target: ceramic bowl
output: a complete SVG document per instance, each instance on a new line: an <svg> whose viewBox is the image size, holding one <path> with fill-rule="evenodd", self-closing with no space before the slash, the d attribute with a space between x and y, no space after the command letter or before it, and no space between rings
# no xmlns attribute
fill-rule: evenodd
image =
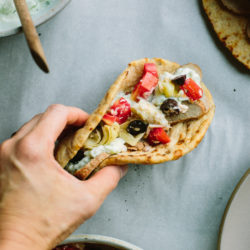
<svg viewBox="0 0 250 250"><path fill-rule="evenodd" d="M116 249L125 250L144 250L132 244L125 241L110 237L100 235L86 234L88 235L82 234L79 235L73 235L71 236L60 244L61 245L73 243L88 243L106 246L107 247L112 247Z"/></svg>
<svg viewBox="0 0 250 250"><path fill-rule="evenodd" d="M53 0L52 3L43 8L33 15L32 16L33 21L35 25L36 26L37 26L47 21L54 16L64 8L70 1L71 0ZM3 37L13 35L20 32L21 30L21 25L18 17L10 21L0 21L0 37Z"/></svg>

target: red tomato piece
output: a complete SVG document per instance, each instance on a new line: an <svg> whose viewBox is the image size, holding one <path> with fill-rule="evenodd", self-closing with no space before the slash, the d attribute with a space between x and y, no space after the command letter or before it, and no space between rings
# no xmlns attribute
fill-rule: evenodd
<svg viewBox="0 0 250 250"><path fill-rule="evenodd" d="M118 117L129 116L131 115L131 109L130 105L126 99L122 97L120 99L115 101L115 102L110 108L109 112L110 114Z"/></svg>
<svg viewBox="0 0 250 250"><path fill-rule="evenodd" d="M153 63L145 63L144 66L144 74L147 72L151 73L153 75L158 78L158 75L156 65Z"/></svg>
<svg viewBox="0 0 250 250"><path fill-rule="evenodd" d="M146 72L140 81L135 87L131 95L131 97L133 100L137 100L140 97L147 99L151 94L157 85L158 83L158 78L156 77L152 74L148 72Z"/></svg>
<svg viewBox="0 0 250 250"><path fill-rule="evenodd" d="M121 124L127 121L127 120L129 116L125 116L121 117L116 117L116 122L120 124Z"/></svg>
<svg viewBox="0 0 250 250"><path fill-rule="evenodd" d="M190 78L187 78L184 83L181 87L181 88L188 97L193 101L200 99L203 95L203 91L201 87L194 81Z"/></svg>
<svg viewBox="0 0 250 250"><path fill-rule="evenodd" d="M111 115L107 113L103 116L103 119L102 119L107 125L111 125L116 121L116 117Z"/></svg>
<svg viewBox="0 0 250 250"><path fill-rule="evenodd" d="M149 143L152 145L161 144L165 144L170 142L170 139L167 134L163 128L152 128L147 138Z"/></svg>
<svg viewBox="0 0 250 250"><path fill-rule="evenodd" d="M103 120L106 124L111 125L115 122L117 122L120 124L124 123L128 118L131 114L131 107L127 100L123 97L118 100L116 100L114 104L110 107L109 111L103 116Z"/></svg>

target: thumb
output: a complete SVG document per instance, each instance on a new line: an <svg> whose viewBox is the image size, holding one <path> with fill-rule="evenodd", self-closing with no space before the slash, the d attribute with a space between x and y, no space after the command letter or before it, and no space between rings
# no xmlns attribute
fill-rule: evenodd
<svg viewBox="0 0 250 250"><path fill-rule="evenodd" d="M119 182L120 179L127 173L128 167L126 166L106 166L106 167L97 172L95 175L88 180L83 182L85 187L86 187L94 193L96 197L103 201L107 196L110 192L114 190Z"/></svg>

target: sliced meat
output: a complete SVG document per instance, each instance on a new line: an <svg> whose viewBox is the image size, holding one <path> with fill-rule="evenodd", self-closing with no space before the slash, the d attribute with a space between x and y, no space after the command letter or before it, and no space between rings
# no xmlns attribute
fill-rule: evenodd
<svg viewBox="0 0 250 250"><path fill-rule="evenodd" d="M84 180L98 167L101 162L110 156L110 155L106 153L102 153L93 159L82 168L76 171L74 175L78 178L82 180Z"/></svg>
<svg viewBox="0 0 250 250"><path fill-rule="evenodd" d="M183 104L187 106L188 106L188 108L187 112L183 113L179 113L178 115L174 115L168 116L166 114L166 118L171 125L179 122L183 122L189 120L198 118L204 114L206 113L205 105L201 102L191 103L187 101L183 102Z"/></svg>
<svg viewBox="0 0 250 250"><path fill-rule="evenodd" d="M130 146L128 145L127 147L128 151L147 151L147 147L150 145L148 143L143 141L139 141L135 146Z"/></svg>
<svg viewBox="0 0 250 250"><path fill-rule="evenodd" d="M144 147L145 147L145 143L140 141L139 141L136 146L139 151L143 151Z"/></svg>
<svg viewBox="0 0 250 250"><path fill-rule="evenodd" d="M250 1L248 0L221 0L223 4L226 8L234 13L239 14L244 14L242 15L249 14L250 14Z"/></svg>
<svg viewBox="0 0 250 250"><path fill-rule="evenodd" d="M136 146L129 146L128 144L127 149L128 152L134 151L137 151L138 150Z"/></svg>

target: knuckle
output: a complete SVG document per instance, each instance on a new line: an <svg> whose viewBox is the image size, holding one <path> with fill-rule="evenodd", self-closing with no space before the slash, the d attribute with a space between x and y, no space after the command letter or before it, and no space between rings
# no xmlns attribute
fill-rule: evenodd
<svg viewBox="0 0 250 250"><path fill-rule="evenodd" d="M32 120L35 119L36 119L40 118L42 114L40 113L36 114L35 116L33 116Z"/></svg>
<svg viewBox="0 0 250 250"><path fill-rule="evenodd" d="M33 146L33 142L30 136L27 136L19 140L19 143L18 141L17 146L18 150L27 151L31 151Z"/></svg>
<svg viewBox="0 0 250 250"><path fill-rule="evenodd" d="M16 150L17 158L28 160L33 162L38 160L39 156L38 148L37 147L37 143L35 139L30 135L28 136L27 136L18 141L17 144Z"/></svg>
<svg viewBox="0 0 250 250"><path fill-rule="evenodd" d="M10 139L7 140L0 144L0 157L1 159L5 159L8 155L10 150Z"/></svg>
<svg viewBox="0 0 250 250"><path fill-rule="evenodd" d="M49 106L47 110L48 112L52 112L51 111L53 112L55 111L59 112L57 111L63 112L65 110L65 106L61 104L53 104Z"/></svg>

